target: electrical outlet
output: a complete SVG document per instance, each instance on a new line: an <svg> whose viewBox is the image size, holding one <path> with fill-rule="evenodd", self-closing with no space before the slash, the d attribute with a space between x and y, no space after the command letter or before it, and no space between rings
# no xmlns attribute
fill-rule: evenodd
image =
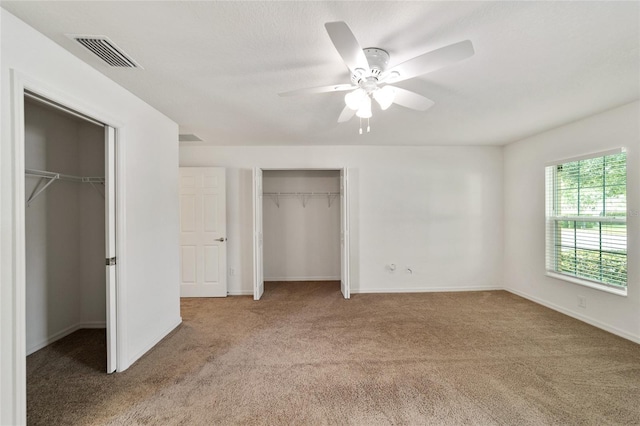
<svg viewBox="0 0 640 426"><path fill-rule="evenodd" d="M587 302L586 297L582 296L578 296L578 307L582 308L586 308L587 306Z"/></svg>
<svg viewBox="0 0 640 426"><path fill-rule="evenodd" d="M235 269L233 268L229 268L229 275L231 276L235 276Z"/></svg>

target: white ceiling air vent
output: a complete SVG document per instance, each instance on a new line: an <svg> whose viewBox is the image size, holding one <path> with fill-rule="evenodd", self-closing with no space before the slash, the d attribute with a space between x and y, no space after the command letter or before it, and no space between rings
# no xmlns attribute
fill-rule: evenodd
<svg viewBox="0 0 640 426"><path fill-rule="evenodd" d="M76 41L86 48L112 67L135 68L142 68L142 66L135 61L121 50L115 43L105 36L81 35L66 35Z"/></svg>

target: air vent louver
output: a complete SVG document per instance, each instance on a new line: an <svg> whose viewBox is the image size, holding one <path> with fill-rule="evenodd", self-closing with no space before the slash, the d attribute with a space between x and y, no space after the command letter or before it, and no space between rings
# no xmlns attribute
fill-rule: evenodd
<svg viewBox="0 0 640 426"><path fill-rule="evenodd" d="M101 36L86 36L70 35L71 38L75 40L108 64L113 67L136 68L142 68L139 64L128 56L111 41L107 37Z"/></svg>

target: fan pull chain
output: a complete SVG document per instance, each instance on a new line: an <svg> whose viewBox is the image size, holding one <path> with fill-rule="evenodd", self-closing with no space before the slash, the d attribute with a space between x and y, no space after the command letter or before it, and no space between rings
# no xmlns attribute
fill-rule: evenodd
<svg viewBox="0 0 640 426"><path fill-rule="evenodd" d="M360 122L359 134L361 135L363 134L362 125L362 118L359 118Z"/></svg>
<svg viewBox="0 0 640 426"><path fill-rule="evenodd" d="M371 119L367 118L367 133L371 132L370 131L370 127L369 120Z"/></svg>

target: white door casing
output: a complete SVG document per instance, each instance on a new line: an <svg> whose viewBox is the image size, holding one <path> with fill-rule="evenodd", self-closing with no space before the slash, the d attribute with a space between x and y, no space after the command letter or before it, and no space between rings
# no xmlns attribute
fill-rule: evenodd
<svg viewBox="0 0 640 426"><path fill-rule="evenodd" d="M350 270L349 257L350 249L349 216L349 203L350 199L349 194L349 190L348 169L343 167L340 171L340 186L341 208L341 221L340 219L341 229L340 237L341 245L341 290L345 299L350 299Z"/></svg>
<svg viewBox="0 0 640 426"><path fill-rule="evenodd" d="M260 300L264 292L263 259L263 189L262 185L263 171L261 168L253 168L253 271L254 300ZM350 299L350 251L349 212L350 198L348 172L348 168L340 168L340 177L341 217L340 223L341 231L340 235L341 247L341 291L345 299Z"/></svg>
<svg viewBox="0 0 640 426"><path fill-rule="evenodd" d="M105 126L105 232L106 236L105 240L106 266L106 299L107 373L111 373L115 372L117 367L116 362L116 281L117 277L116 264L116 220L115 191L116 185L115 178L116 174L115 165L115 147L116 139L115 129L109 126Z"/></svg>
<svg viewBox="0 0 640 426"><path fill-rule="evenodd" d="M180 233L181 297L227 297L226 212L225 169L209 167L180 167Z"/></svg>
<svg viewBox="0 0 640 426"><path fill-rule="evenodd" d="M12 342L3 347L3 369L8 364L10 373L4 376L0 383L2 410L0 418L6 420L8 424L26 424L26 333L25 329L26 307L26 294L25 207L24 203L15 202L9 219L13 224L11 234L13 255L7 262L8 267L2 271L10 270L5 275L9 277L12 297L5 306L9 308L5 317L11 318L13 326L0 334L1 343ZM53 101L64 109L76 112L101 123L108 123L119 131L126 128L124 122L100 109L78 102L76 98L47 84L23 74L15 69L10 69L11 91L12 137L10 161L13 169L11 183L6 184L11 187L11 193L14 200L25 200L24 180L25 163L24 101L25 91L35 93L44 98ZM111 341L108 354L111 358L111 368L116 367L117 371L122 371L128 367L126 353L126 321L124 315L114 316L121 311L115 307L125 305L125 292L119 290L126 286L127 273L123 273L124 263L119 261L115 269L117 278L107 299L113 302L106 310L112 314L108 320L111 324ZM111 223L115 226L115 245L113 252L117 252L121 260L126 258L126 228L124 224L126 209L126 185L123 150L114 149L120 144L120 139L114 140L111 175L110 182L115 186L110 191L112 197L109 201L116 211ZM107 198L107 183L105 181L105 201ZM109 170L105 167L105 179Z"/></svg>
<svg viewBox="0 0 640 426"><path fill-rule="evenodd" d="M262 185L263 179L263 170L256 167L253 171L253 215L254 239L253 246L254 250L253 257L253 266L254 272L253 276L254 292L254 300L259 300L262 296L264 292L263 259L263 190Z"/></svg>

